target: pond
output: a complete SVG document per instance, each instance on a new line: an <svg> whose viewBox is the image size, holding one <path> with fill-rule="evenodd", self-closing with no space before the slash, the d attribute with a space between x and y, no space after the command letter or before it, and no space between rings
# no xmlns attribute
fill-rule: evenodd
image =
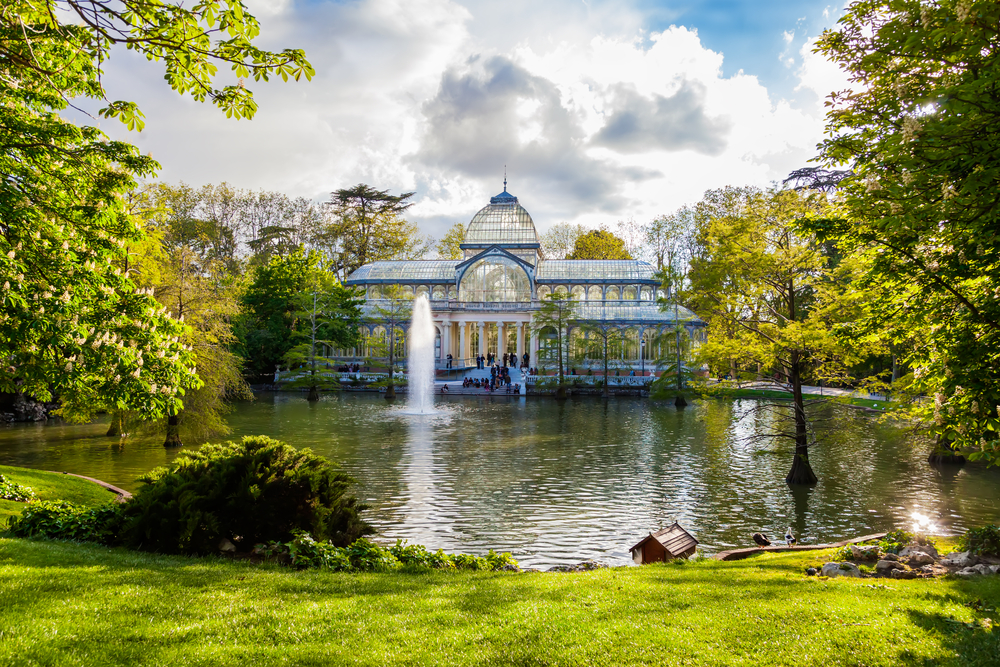
<svg viewBox="0 0 1000 667"><path fill-rule="evenodd" d="M234 436L264 434L316 451L341 464L359 480L358 495L371 506L369 520L379 528L381 541L401 538L448 551L512 551L524 566L545 567L592 558L614 564L630 563L628 548L652 530L677 520L698 538L705 552L752 545L749 534L758 530L777 537L790 525L804 543L826 542L911 524L914 511L928 515L944 534L1000 519L1000 470L975 465L939 470L926 464L927 442L912 442L900 428L880 424L875 415L837 405L817 408L817 445L810 454L819 485L792 493L783 481L790 464L789 444L753 438L768 431L787 406L750 400L698 400L683 410L638 399L573 398L563 401L537 397L439 397L437 416L404 415L404 400L394 405L370 393L331 394L311 406L298 394L261 394L254 403L240 404L230 418ZM0 428L0 464L86 474L134 491L136 476L177 456L161 446L162 439L121 441L105 437L106 424L18 424Z"/></svg>

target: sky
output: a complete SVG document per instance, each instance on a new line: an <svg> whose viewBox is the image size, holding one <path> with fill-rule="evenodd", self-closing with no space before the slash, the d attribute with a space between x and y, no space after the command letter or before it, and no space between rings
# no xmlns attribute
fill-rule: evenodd
<svg viewBox="0 0 1000 667"><path fill-rule="evenodd" d="M443 0L246 0L263 29L258 44L266 49L303 48L317 72L310 82L247 82L260 107L253 121L228 119L216 108L176 94L162 80L162 66L125 51L114 54L104 80L110 98L135 100L147 117L143 132L128 132L115 121L103 120L100 127L109 135L132 142L161 163L160 180L198 185L225 181L238 188L274 190L324 201L331 191L363 182L393 192L416 191L409 215L425 233L440 238L455 221L465 223L502 188L505 166L509 187L532 216L540 233L561 221L596 226L630 218L642 223L700 199L705 190L731 185L768 185L807 163L823 135L823 97L845 84L844 74L810 49L822 29L834 26L842 6L813 0L713 0L606 2L598 0L509 0L502 2Z"/></svg>

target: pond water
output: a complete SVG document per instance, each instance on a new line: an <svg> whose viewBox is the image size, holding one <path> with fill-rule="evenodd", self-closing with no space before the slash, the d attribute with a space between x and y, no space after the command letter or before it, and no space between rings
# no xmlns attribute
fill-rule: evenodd
<svg viewBox="0 0 1000 667"><path fill-rule="evenodd" d="M939 470L926 464L927 443L910 441L900 429L880 424L874 415L840 406L818 407L817 445L810 454L819 485L792 493L783 481L791 462L787 443L756 440L788 406L763 411L761 401L700 400L683 410L638 399L571 398L565 401L531 397L438 397L436 416L404 415L405 400L392 405L372 394L342 393L310 405L298 394L263 394L253 403L239 405L230 419L234 436L259 433L312 449L338 462L359 480L358 495L371 506L369 520L379 528L381 541L401 538L448 551L512 551L524 566L544 567L592 558L615 564L630 563L628 548L652 530L677 520L698 538L706 552L752 545L748 535L757 530L778 537L789 524L804 543L824 542L912 524L914 511L929 516L943 534L1000 518L1000 470L975 465ZM132 490L138 475L177 456L161 446L162 439L121 441L105 437L106 424L18 424L0 428L0 464L86 474Z"/></svg>

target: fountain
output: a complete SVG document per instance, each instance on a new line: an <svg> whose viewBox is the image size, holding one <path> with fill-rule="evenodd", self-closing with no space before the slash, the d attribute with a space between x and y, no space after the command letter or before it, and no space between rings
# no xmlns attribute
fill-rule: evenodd
<svg viewBox="0 0 1000 667"><path fill-rule="evenodd" d="M421 295L414 302L409 333L408 382L408 412L424 414L433 413L434 354L435 330L432 320L432 314L427 296Z"/></svg>

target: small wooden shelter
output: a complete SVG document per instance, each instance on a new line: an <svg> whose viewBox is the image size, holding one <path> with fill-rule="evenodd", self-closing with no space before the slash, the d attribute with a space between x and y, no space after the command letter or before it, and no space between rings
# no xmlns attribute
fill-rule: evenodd
<svg viewBox="0 0 1000 667"><path fill-rule="evenodd" d="M650 534L630 549L634 562L638 564L646 564L680 558L685 558L695 553L698 543L699 542L676 522L671 526Z"/></svg>

